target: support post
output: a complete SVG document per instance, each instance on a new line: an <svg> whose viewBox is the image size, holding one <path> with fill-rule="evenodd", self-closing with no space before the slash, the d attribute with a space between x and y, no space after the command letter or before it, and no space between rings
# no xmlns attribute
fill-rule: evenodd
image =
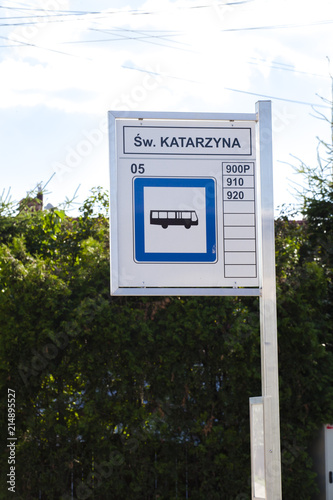
<svg viewBox="0 0 333 500"><path fill-rule="evenodd" d="M261 284L262 294L260 298L261 371L262 381L262 395L265 401L264 416L265 470L266 500L282 500L281 473L280 433L279 402L278 363L276 290L275 259L274 209L273 194L272 130L271 101L259 101L256 105L256 111L258 115L258 134L260 175L261 207L261 236L262 240L261 249Z"/></svg>

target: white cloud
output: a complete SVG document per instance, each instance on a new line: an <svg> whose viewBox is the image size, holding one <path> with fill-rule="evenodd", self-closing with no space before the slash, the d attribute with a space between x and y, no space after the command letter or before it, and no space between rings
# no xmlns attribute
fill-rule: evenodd
<svg viewBox="0 0 333 500"><path fill-rule="evenodd" d="M129 0L120 8L108 8L102 16L89 15L67 22L11 28L11 38L29 44L3 50L0 62L0 108L11 123L7 152L3 150L9 179L3 185L34 184L53 172L53 164L65 164L58 188L60 193L71 194L81 182L88 188L103 182L107 168L107 134L105 129L102 144L95 145L91 154L84 156L75 168L67 163L69 151L80 152L89 135L105 118L107 109L252 112L259 97L245 93L262 94L304 101L314 101L316 92L330 98L330 80L271 67L278 63L287 64L286 69L328 75L327 55L333 60L332 25L310 26L314 22L333 20L333 4L331 0L319 0L314 4L308 0L282 0L274 2L259 0L224 6L220 0L149 0L145 2ZM308 154L311 136L321 135L316 122L309 115L311 108L276 101L273 106L277 160L287 161L290 153L303 157ZM49 21L56 9L73 8L74 3L68 0L32 0L28 6L44 9ZM229 29L309 23L303 28L225 31ZM89 0L82 1L81 9L95 11L100 3ZM75 42L113 38L119 41L85 44ZM21 159L15 144L30 154ZM242 90L245 94L227 91L224 87ZM11 172L16 172L15 183L10 178ZM27 117L22 132L22 115ZM153 14L133 13L137 10ZM6 4L12 7L12 0L7 0Z"/></svg>
<svg viewBox="0 0 333 500"><path fill-rule="evenodd" d="M134 15L129 5L118 11L110 9L102 16L88 15L72 22L52 23L15 28L11 34L11 38L41 47L24 46L14 49L0 65L1 74L6 76L1 81L0 107L45 105L68 112L97 112L116 101L128 100L131 93L140 92L135 88L142 85L146 74L122 68L128 65L161 74L163 81L140 102L140 96L134 105L144 104L147 109L158 105L157 95L165 107L176 107L190 95L204 99L210 106L218 98L220 104L229 98L222 88L227 87L249 90L254 76L259 74L267 80L271 73L269 65L272 61L286 62L301 71L311 68L312 72L323 72L323 67L308 31L317 28L295 28L293 48L290 43L290 30L224 31L235 28L279 24L308 23L328 17L332 11L331 1L320 0L315 9L309 2L283 0L275 3L260 0L232 6L221 6L216 0L206 1L207 8L202 8L203 1L178 0L174 2L167 0L155 1L149 0L140 7L141 12L152 12L151 15ZM79 42L90 37L94 39L115 37L115 29L118 37L135 37L138 31L151 37L135 41L129 40L102 43L94 42L87 44L76 43L64 44L63 41ZM46 3L34 2L35 7L43 5L48 16L57 8L65 9L70 6L68 0L50 0ZM80 89L77 99L73 99L73 89ZM314 49L304 52L304 43ZM92 30L113 31L108 33ZM255 61L259 66L248 64Z"/></svg>

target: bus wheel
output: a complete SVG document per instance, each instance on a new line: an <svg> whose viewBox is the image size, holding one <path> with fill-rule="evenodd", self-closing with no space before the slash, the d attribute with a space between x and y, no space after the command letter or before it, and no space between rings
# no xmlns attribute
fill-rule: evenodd
<svg viewBox="0 0 333 500"><path fill-rule="evenodd" d="M169 226L168 225L167 223L162 223L162 228L165 229Z"/></svg>
<svg viewBox="0 0 333 500"><path fill-rule="evenodd" d="M191 225L190 222L185 222L184 225L186 229L190 229Z"/></svg>

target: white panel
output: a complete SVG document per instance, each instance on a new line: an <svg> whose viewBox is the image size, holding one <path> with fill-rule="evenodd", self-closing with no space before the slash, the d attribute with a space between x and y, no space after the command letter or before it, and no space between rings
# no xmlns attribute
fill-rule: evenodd
<svg viewBox="0 0 333 500"><path fill-rule="evenodd" d="M255 252L225 252L225 264L253 264L253 266L256 262L256 256Z"/></svg>
<svg viewBox="0 0 333 500"><path fill-rule="evenodd" d="M223 178L223 187L226 188L230 189L235 188L239 189L246 188L254 188L254 176L244 175L225 175Z"/></svg>
<svg viewBox="0 0 333 500"><path fill-rule="evenodd" d="M264 406L261 398L250 398L250 417L251 439L251 458L252 482L253 500L266 499L265 472L265 458L264 435Z"/></svg>
<svg viewBox="0 0 333 500"><path fill-rule="evenodd" d="M326 500L333 500L333 425L325 425L325 447L326 479Z"/></svg>
<svg viewBox="0 0 333 500"><path fill-rule="evenodd" d="M254 226L255 224L255 218L254 214L225 214L224 219L224 226Z"/></svg>
<svg viewBox="0 0 333 500"><path fill-rule="evenodd" d="M227 239L229 240L225 240L225 252L231 252L236 251L236 252L241 250L244 251L254 252L256 249L256 244L255 240L237 240Z"/></svg>
<svg viewBox="0 0 333 500"><path fill-rule="evenodd" d="M225 238L228 239L255 239L255 227L243 227L239 226L237 227L225 227L224 232L225 230Z"/></svg>
<svg viewBox="0 0 333 500"><path fill-rule="evenodd" d="M223 176L237 175L242 176L253 176L254 174L254 162L244 162L233 159L232 161L227 162L223 162Z"/></svg>
<svg viewBox="0 0 333 500"><path fill-rule="evenodd" d="M252 201L255 199L254 190L253 188L245 188L245 189L238 187L237 188L233 187L228 187L223 189L223 195L225 202L231 201L235 201L239 204L245 203L247 201Z"/></svg>
<svg viewBox="0 0 333 500"><path fill-rule="evenodd" d="M237 201L226 201L225 199L224 204L224 212L225 214L230 213L244 213L246 214L251 213L255 214L255 205L254 201L242 201L244 202L240 203Z"/></svg>
<svg viewBox="0 0 333 500"><path fill-rule="evenodd" d="M256 115L189 114L128 113L110 112L110 132L111 254L111 293L119 295L123 293L158 294L173 289L183 289L187 295L192 286L194 295L200 290L202 295L211 294L215 287L258 287L256 230L257 220L255 200L256 196ZM187 211L194 215L190 225L184 216L171 218L170 213L182 213ZM248 256L235 255L225 256L227 250L251 252ZM239 269L231 267L238 263L245 264ZM233 197L230 201L225 200L225 196Z"/></svg>
<svg viewBox="0 0 333 500"><path fill-rule="evenodd" d="M232 277L236 278L247 277L256 277L256 266L254 265L225 265L225 277Z"/></svg>
<svg viewBox="0 0 333 500"><path fill-rule="evenodd" d="M135 126L132 124L124 124L123 143L123 154L148 155L183 155L187 156L191 155L220 156L251 156L253 147L250 127L246 127L232 126L227 123L218 127L186 126L182 124L175 126L160 125Z"/></svg>

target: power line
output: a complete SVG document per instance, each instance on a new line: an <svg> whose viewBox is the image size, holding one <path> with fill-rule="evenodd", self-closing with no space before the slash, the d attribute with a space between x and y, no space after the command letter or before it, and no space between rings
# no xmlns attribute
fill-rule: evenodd
<svg viewBox="0 0 333 500"><path fill-rule="evenodd" d="M305 105L313 107L318 107L328 109L330 109L330 106L327 106L309 102L290 99L280 97L276 96L268 95L246 91L239 89L224 87L225 90L251 95L259 97L293 103L296 104ZM196 80L185 79L180 77L177 77L156 72L149 71L141 68L127 66L123 65L122 67L129 70L137 71L146 73L167 78L175 79L198 84L204 84Z"/></svg>
<svg viewBox="0 0 333 500"><path fill-rule="evenodd" d="M225 32L236 32L241 31L264 30L286 29L295 28L299 28L313 26L323 25L328 24L332 24L333 20L325 20L321 21L318 21L309 23L299 24L289 24L277 25L259 26L251 27L235 28L231 28L223 29L220 31Z"/></svg>
<svg viewBox="0 0 333 500"><path fill-rule="evenodd" d="M67 56L79 58L83 57L85 56L78 56L74 54L70 54L70 53L58 50L40 46L40 45L35 44L18 40L11 40L13 41L19 44L20 45L9 45L9 47L14 46L22 46L22 45L36 48L56 53ZM0 39L8 40L8 38L6 37L0 36Z"/></svg>
<svg viewBox="0 0 333 500"><path fill-rule="evenodd" d="M192 80L174 76L169 75L165 75L161 73L149 71L141 68L133 67L124 65L120 66L125 69L141 72L142 72L156 76L159 76L171 79L181 80L182 81L194 83L202 83L195 80Z"/></svg>
<svg viewBox="0 0 333 500"><path fill-rule="evenodd" d="M107 30L99 28L87 28L89 30L112 35L118 38L95 40L84 40L61 42L64 44L101 43L130 40L134 40L143 43L147 43L169 48L191 52L193 51L183 48L176 47L173 45L186 45L178 41L169 39L172 37L182 36L183 32L169 31L164 32L156 30L133 30L122 28L115 28ZM153 14L166 11L145 12L137 10L127 11L123 10L109 12L93 11L59 11L55 14L50 14L43 16L47 19L51 17L57 19L45 20L37 21L33 23L20 23L12 25L41 24L45 24L49 22L54 22L77 21L87 19L90 15L95 16L101 16L92 18L93 23L98 24L98 20L107 18L111 15L119 13L119 14L138 13ZM223 30L223 32L268 29L288 28L310 26L322 24L332 24L333 20L327 20L304 24L291 24L241 28L234 28ZM9 44L1 47L18 47L23 45L53 52L73 57L80 57L73 54L59 50L43 47L36 44L8 38L2 36L0 38L14 43ZM314 73L296 70L292 66L285 63L273 62L268 66L272 69L325 78L329 78L327 76ZM322 105L317 105L310 103L253 93L252 95L256 95L284 101L313 106L326 107ZM19 10L41 12L45 13L45 9L36 9L21 7L8 7L0 6L3 9ZM246 3L252 0L244 0L246 1L222 3L215 4L215 6L234 5ZM263 59L257 61L253 58L248 64L255 65L265 64L267 60ZM198 5L200 6L182 7L186 9L210 8L213 5ZM167 76L170 78L187 81L194 83L201 83L196 81L172 76ZM232 89L226 88L226 90L251 94L252 93L236 89ZM19 16L18 19L28 19L35 16ZM139 69L123 66L125 68L130 70L143 71ZM10 26L10 24L4 24L1 26ZM134 36L127 36L128 33Z"/></svg>
<svg viewBox="0 0 333 500"><path fill-rule="evenodd" d="M94 30L97 31L112 34L119 38L105 38L84 40L66 41L60 43L65 44L82 44L100 42L120 41L127 40L136 40L138 41L143 40L148 41L145 39L164 39L168 41L165 37L165 35L157 35L151 36L151 35L137 32L137 36L126 36L116 32L116 30L105 31L101 30ZM167 45L158 44L166 47ZM177 43L181 44L181 42L175 42L173 43ZM176 35L168 35L171 36L178 36ZM132 34L135 35L135 32ZM169 41L174 42L172 40L171 40Z"/></svg>
<svg viewBox="0 0 333 500"><path fill-rule="evenodd" d="M238 89L224 87L225 89L230 91L235 92L252 95L265 98L271 99L288 102L296 104L311 106L313 107L328 108L330 109L330 106L327 106L314 103L296 100L278 97L276 96L267 95L258 93L255 93Z"/></svg>
<svg viewBox="0 0 333 500"><path fill-rule="evenodd" d="M143 15L153 15L170 11L170 9L159 10L153 11L144 11L137 9L130 10L118 10L109 12L107 11L68 11L57 10L58 14L48 14L44 16L36 16L39 17L43 17L47 18L53 16L51 17L62 16L71 16L76 15L80 16L89 15L99 15L103 14L103 16L107 17L110 15L120 14ZM177 9L185 10L202 9L216 7L247 4L254 0L239 0L241 1L225 2L220 2L215 4L192 6L186 6L180 7ZM54 12L53 10L43 9L38 9L22 7L14 7L0 6L0 8L5 9L16 10L21 11L23 10L39 12ZM19 16L16 18L24 18L35 17L33 16ZM1 19L9 19L7 18L0 18Z"/></svg>
<svg viewBox="0 0 333 500"><path fill-rule="evenodd" d="M330 78L328 77L330 76L321 74L309 72L298 70L296 70L294 66L289 64L272 61L272 63L270 64L264 64L268 61L265 59L259 59L253 58L252 57L253 61L248 61L248 64L255 65L259 65L263 64L269 67L269 68L283 71L287 71L299 74L301 74L323 78Z"/></svg>
<svg viewBox="0 0 333 500"><path fill-rule="evenodd" d="M89 30L109 34L113 34L119 38L99 40L102 42L107 41L117 41L132 40L141 41L141 42L173 49L180 50L188 52L193 52L192 50L181 47L179 47L180 45L185 46L185 43L174 40L171 40L167 37L174 36L179 36L179 33L170 34L166 36L165 34L159 35L152 35L146 34L145 30L133 30L122 28L115 28L110 30L95 28L89 28ZM157 39L179 45L176 47L166 43L159 43L153 40ZM123 35L120 33L133 33L133 35L139 35L137 36L133 36ZM82 41L83 44L87 42Z"/></svg>
<svg viewBox="0 0 333 500"><path fill-rule="evenodd" d="M0 27L24 26L38 25L45 24L43 25L50 24L70 22L87 21L88 16L80 16L80 18L77 18L77 15L64 15L63 14L59 15L35 16L34 17L35 21L28 22L8 23L4 23L0 24ZM100 16L93 19L105 19L108 17L104 15L98 15ZM50 19L50 17L55 17L58 19ZM75 20L72 16L76 16Z"/></svg>

